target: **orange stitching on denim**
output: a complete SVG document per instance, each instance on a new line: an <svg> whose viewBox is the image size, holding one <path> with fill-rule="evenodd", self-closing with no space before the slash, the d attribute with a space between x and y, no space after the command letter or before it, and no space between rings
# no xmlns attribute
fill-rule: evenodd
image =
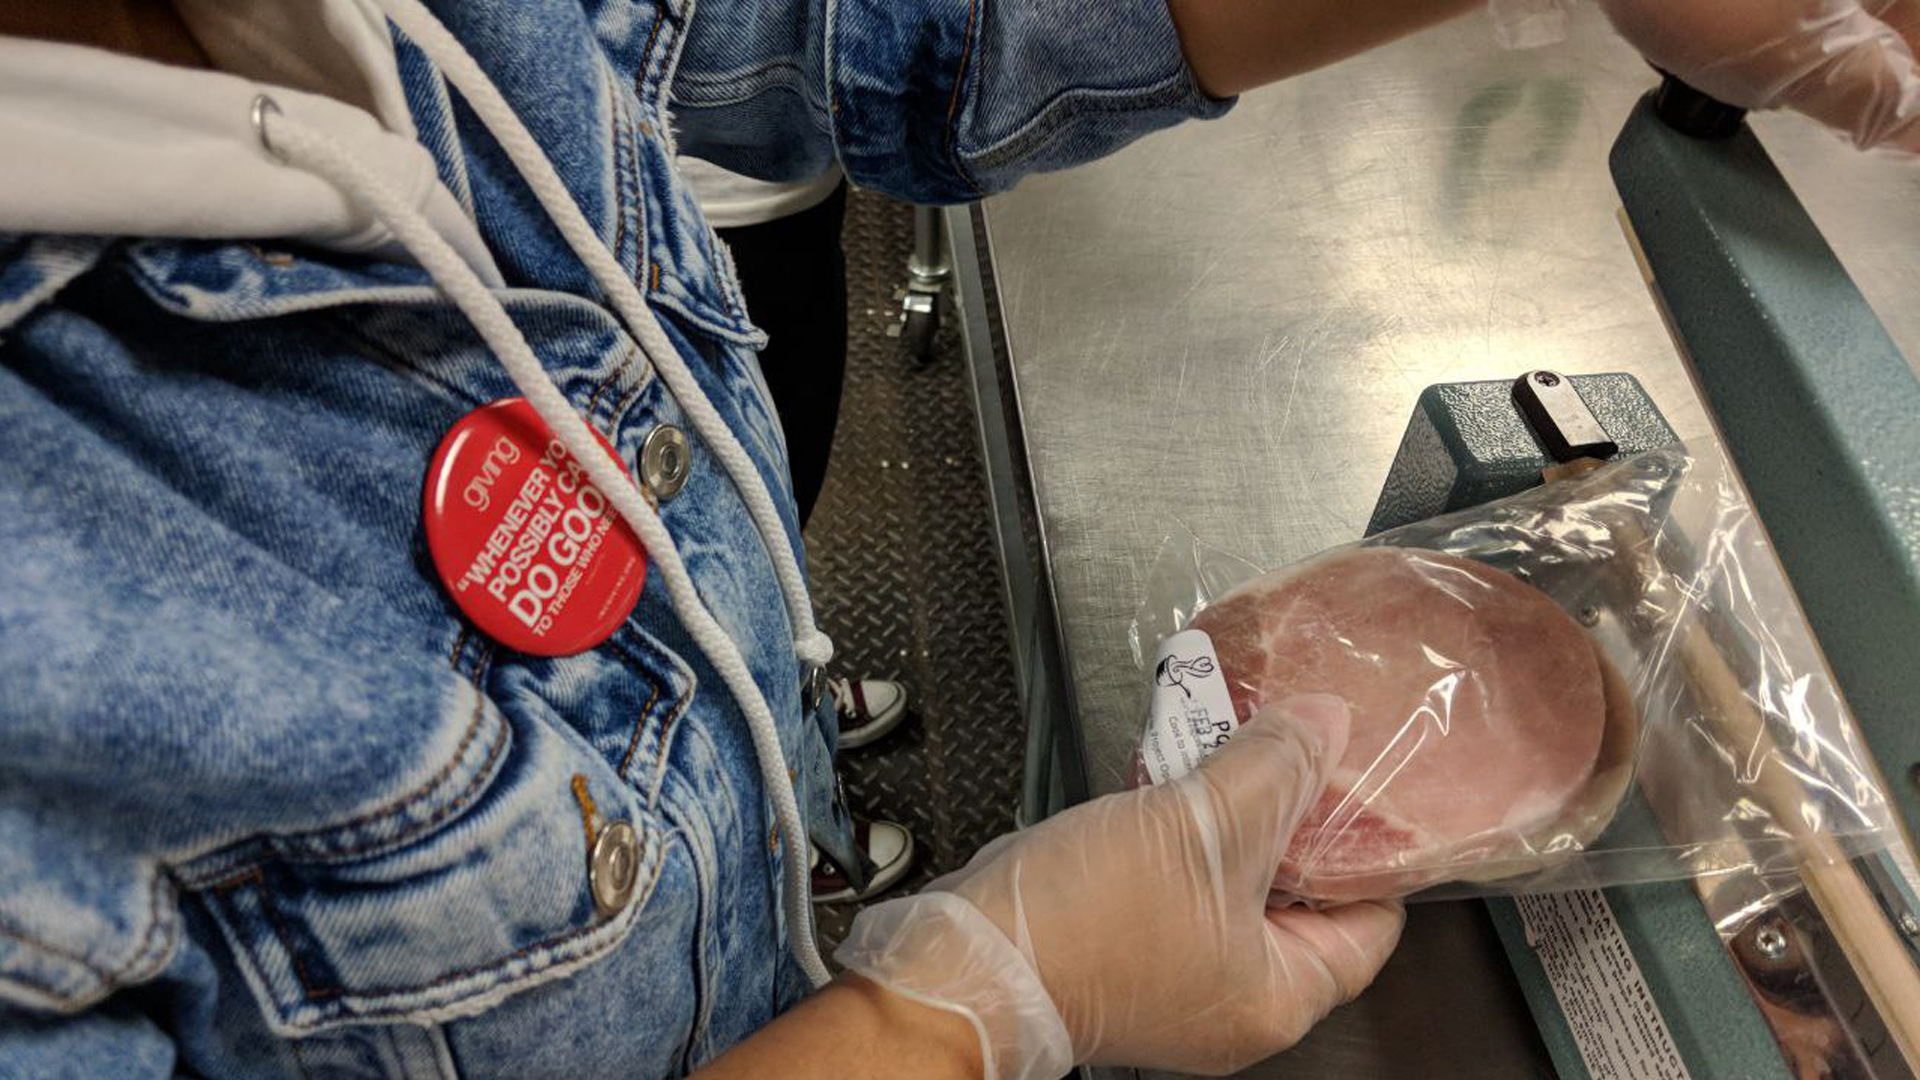
<svg viewBox="0 0 1920 1080"><path fill-rule="evenodd" d="M617 163L627 154L628 137L621 120L618 97L610 92L609 97L609 123L613 144L614 157ZM622 193L624 185L619 174L620 170L616 167L614 180L616 196L615 210L616 222L616 241L612 251L616 259L622 255L628 233L626 206L617 196Z"/></svg>
<svg viewBox="0 0 1920 1080"><path fill-rule="evenodd" d="M669 733L691 701L691 693L680 699L673 710L660 724L660 734L651 775L658 775L664 762L665 751L670 741ZM659 790L657 786L652 793L650 803L658 798Z"/></svg>
<svg viewBox="0 0 1920 1080"><path fill-rule="evenodd" d="M587 778L584 774L576 773L571 778L571 790L581 811L587 851L591 857L595 841L595 832L596 808L590 792Z"/></svg>
<svg viewBox="0 0 1920 1080"><path fill-rule="evenodd" d="M666 0L659 0L658 9L646 43L640 55L640 65L636 70L633 90L637 104L643 108L649 96L646 86L655 69L654 51L667 13ZM643 271L650 267L656 289L658 282L658 265L652 263L647 247L647 238L644 231L637 241L636 263L638 270ZM630 151L635 188L635 199L644 206L645 193L639 149L636 141Z"/></svg>
<svg viewBox="0 0 1920 1080"><path fill-rule="evenodd" d="M316 988L296 950L285 924L271 900L271 890L267 888L262 874L257 869L252 878L257 888L260 908L287 957L296 979L309 998L320 998L334 996L341 992L339 986Z"/></svg>
<svg viewBox="0 0 1920 1080"><path fill-rule="evenodd" d="M643 381L624 395L612 410L612 416L617 419L623 417L626 411L639 397L647 389L648 383ZM657 503L650 500L650 504L657 508Z"/></svg>
<svg viewBox="0 0 1920 1080"><path fill-rule="evenodd" d="M616 154L624 148L631 185L630 199L634 215L641 225L641 230L635 241L635 270L633 280L637 286L644 269L653 264L645 224L647 218L645 173L640 139L628 138L615 147ZM650 138L651 129L642 114L635 122ZM641 91L640 87L636 84L636 105ZM623 190L619 193L624 196L628 193Z"/></svg>
<svg viewBox="0 0 1920 1080"><path fill-rule="evenodd" d="M619 364L597 384L587 406L586 412L590 417L596 414L601 399L604 394L619 377L629 369L638 352L637 346L630 345Z"/></svg>
<svg viewBox="0 0 1920 1080"><path fill-rule="evenodd" d="M254 864L239 870L233 871L227 875L209 882L193 883L190 887L200 891L227 891L260 874L260 864Z"/></svg>
<svg viewBox="0 0 1920 1080"><path fill-rule="evenodd" d="M651 686L650 697L640 711L639 717L635 724L627 749L621 760L618 771L623 778L627 776L627 769L636 750L648 716L659 699L661 691L660 682L653 677L651 673L643 671Z"/></svg>
<svg viewBox="0 0 1920 1080"><path fill-rule="evenodd" d="M962 53L955 77L955 84L950 100L947 119L950 125L956 117L961 88L968 68L977 15L978 0L969 0L969 14Z"/></svg>
<svg viewBox="0 0 1920 1080"><path fill-rule="evenodd" d="M461 654L469 638L470 629L463 624L452 648L449 665L457 671Z"/></svg>
<svg viewBox="0 0 1920 1080"><path fill-rule="evenodd" d="M262 962L253 934L240 933L237 925L241 919L236 915L226 915L225 920L235 925L235 931L232 936L239 948L245 955L245 961L251 964L254 971L258 972L264 980L267 966ZM252 873L258 875L257 867ZM240 884L237 880L234 884Z"/></svg>
<svg viewBox="0 0 1920 1080"><path fill-rule="evenodd" d="M264 978L266 966L261 960L253 935L240 933L237 924L241 921L238 915L226 915L224 920L235 925L234 939L245 954L245 959ZM251 877L258 877L259 871L257 866L241 877L230 882L223 888L232 888ZM228 899L227 904L233 903ZM224 917L217 914L217 918Z"/></svg>
<svg viewBox="0 0 1920 1080"><path fill-rule="evenodd" d="M650 698L642 710L618 770L620 776L632 783L633 778L628 771L631 760L635 752L648 715L659 700L663 682L646 669L645 663L632 647L616 640L609 643L627 658L649 682L652 687ZM667 732L684 712L691 699L691 692L680 697L672 710L663 720L659 727L660 737L654 760L653 773L658 773L668 739ZM657 799L657 789L652 795Z"/></svg>
<svg viewBox="0 0 1920 1080"><path fill-rule="evenodd" d="M653 67L653 52L666 12L665 0L661 0L648 40L641 53L641 68L636 72L635 91L637 99L644 100L646 95L644 84Z"/></svg>
<svg viewBox="0 0 1920 1080"><path fill-rule="evenodd" d="M650 265L650 289L657 292L660 288L661 274L659 264L655 263Z"/></svg>
<svg viewBox="0 0 1920 1080"><path fill-rule="evenodd" d="M978 0L969 0L969 14L965 38L947 114L947 146L949 157L956 171L977 194L981 189L968 172L959 157L956 123L959 103L964 82L969 68L977 18Z"/></svg>
<svg viewBox="0 0 1920 1080"><path fill-rule="evenodd" d="M224 880L219 887L221 891L229 891L244 884L253 884L256 888L260 909L286 956L298 982L309 997L324 996L339 993L338 989L315 989L297 953L284 923L277 910L273 907L261 868L257 866ZM265 966L244 935L241 939L256 967L265 975Z"/></svg>

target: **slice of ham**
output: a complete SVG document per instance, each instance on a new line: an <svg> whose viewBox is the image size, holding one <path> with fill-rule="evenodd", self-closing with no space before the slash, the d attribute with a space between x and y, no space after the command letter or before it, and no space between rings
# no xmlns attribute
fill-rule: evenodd
<svg viewBox="0 0 1920 1080"><path fill-rule="evenodd" d="M1275 888L1309 900L1334 901L1393 896L1456 877L1480 880L1525 871L1597 835L1625 787L1618 762L1600 759L1609 706L1604 661L1581 627L1543 594L1509 575L1470 560L1419 549L1377 548L1345 552L1249 581L1201 611L1190 625L1211 635L1240 721L1293 694L1328 693L1347 699L1351 712L1350 740L1323 796L1295 836L1276 877Z"/></svg>

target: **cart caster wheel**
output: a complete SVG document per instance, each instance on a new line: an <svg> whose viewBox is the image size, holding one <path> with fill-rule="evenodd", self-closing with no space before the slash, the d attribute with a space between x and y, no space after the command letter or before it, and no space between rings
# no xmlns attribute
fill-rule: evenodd
<svg viewBox="0 0 1920 1080"><path fill-rule="evenodd" d="M902 308L898 321L888 328L888 335L902 339L906 352L917 359L924 359L930 356L934 338L941 320L941 303L939 293L906 291L901 294Z"/></svg>
<svg viewBox="0 0 1920 1080"><path fill-rule="evenodd" d="M906 314L902 334L906 347L915 358L926 359L931 353L934 338L939 323L937 311L914 311Z"/></svg>

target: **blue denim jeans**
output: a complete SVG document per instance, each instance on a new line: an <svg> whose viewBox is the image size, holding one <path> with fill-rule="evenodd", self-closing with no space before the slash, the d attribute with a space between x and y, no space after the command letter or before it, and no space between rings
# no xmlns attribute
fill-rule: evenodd
<svg viewBox="0 0 1920 1080"><path fill-rule="evenodd" d="M516 392L465 320L414 266L279 244L0 234L0 890L0 1077L671 1077L699 1067L804 994L778 903L781 849L741 712L650 577L633 616L602 646L545 660L498 648L465 623L438 583L421 529L421 482L440 435L469 410ZM719 245L671 170L670 107L687 150L769 177L800 176L837 155L857 181L919 199L965 198L1104 151L1177 118L1221 111L1192 87L1160 0L1116 0L1095 25L1066 0L980 6L972 0L663 0L657 3L469 2L436 6L525 121L783 505L783 523L797 545L784 450L754 356L760 342ZM507 281L498 295L570 402L631 464L656 428L691 425L484 131L420 51L396 33L399 71L421 140L486 239ZM802 708L801 676L769 556L731 481L694 441L690 481L660 510L706 603L739 646L774 714L812 832L843 841L832 811L831 711ZM589 872L592 839L621 821L635 830L634 898L609 915L596 908Z"/></svg>

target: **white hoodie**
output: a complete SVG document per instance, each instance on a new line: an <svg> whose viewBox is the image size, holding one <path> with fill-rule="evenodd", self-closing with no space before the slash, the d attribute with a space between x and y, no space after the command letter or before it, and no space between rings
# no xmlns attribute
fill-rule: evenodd
<svg viewBox="0 0 1920 1080"><path fill-rule="evenodd" d="M432 157L415 140L384 16L355 0L178 0L177 10L219 70L194 70L86 47L0 36L0 231L225 239L276 238L406 260L389 230L357 209L335 186L306 171L288 168L266 151L251 119L255 98L267 91L345 145L407 197L487 284L502 282L467 208L441 183Z"/></svg>

